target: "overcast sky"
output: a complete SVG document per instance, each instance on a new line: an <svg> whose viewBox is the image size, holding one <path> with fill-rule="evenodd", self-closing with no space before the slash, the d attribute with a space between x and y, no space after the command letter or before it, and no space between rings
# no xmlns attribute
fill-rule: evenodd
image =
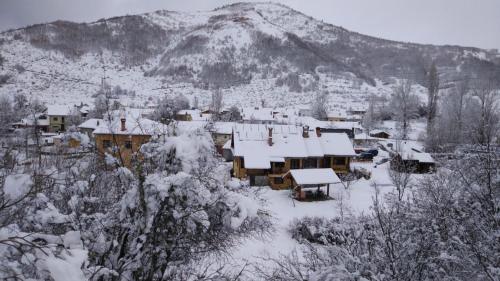
<svg viewBox="0 0 500 281"><path fill-rule="evenodd" d="M276 2L280 2L313 17L360 33L389 39L421 43L462 45L486 48L500 48L500 0L338 0L281 0ZM46 22L62 19L80 22L85 21L94 21L100 18L115 16L148 12L160 9L188 11L209 10L225 4L239 1L206 0L55 0L0 0L0 30L25 26L30 24Z"/></svg>

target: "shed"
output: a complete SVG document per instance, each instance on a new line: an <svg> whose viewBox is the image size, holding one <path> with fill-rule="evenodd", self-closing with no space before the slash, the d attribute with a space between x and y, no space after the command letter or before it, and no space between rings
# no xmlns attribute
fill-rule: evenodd
<svg viewBox="0 0 500 281"><path fill-rule="evenodd" d="M372 130L369 135L372 137L379 138L387 139L390 138L390 134L388 132L381 130Z"/></svg>
<svg viewBox="0 0 500 281"><path fill-rule="evenodd" d="M318 197L320 190L320 186L327 185L327 197L329 197L330 184L340 183L341 181L336 174L331 168L318 168L316 169L292 169L284 176L290 175L293 181L293 189L295 198L301 200L307 199L309 197L308 193L315 194L311 191L306 191L303 189L317 188L316 195L312 197Z"/></svg>

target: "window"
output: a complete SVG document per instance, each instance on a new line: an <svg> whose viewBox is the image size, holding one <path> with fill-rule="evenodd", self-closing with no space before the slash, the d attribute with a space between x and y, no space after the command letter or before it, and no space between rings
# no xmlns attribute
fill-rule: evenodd
<svg viewBox="0 0 500 281"><path fill-rule="evenodd" d="M125 141L125 148L128 149L132 149L132 142L130 141Z"/></svg>
<svg viewBox="0 0 500 281"><path fill-rule="evenodd" d="M274 183L277 184L283 184L284 182L283 178L281 177L275 177L274 179Z"/></svg>
<svg viewBox="0 0 500 281"><path fill-rule="evenodd" d="M290 162L290 168L293 169L300 169L300 159L291 159Z"/></svg>
<svg viewBox="0 0 500 281"><path fill-rule="evenodd" d="M245 168L244 158L242 156L240 159L241 168Z"/></svg>
<svg viewBox="0 0 500 281"><path fill-rule="evenodd" d="M306 158L308 159L304 159L303 167L307 169L308 168L317 168L317 159L313 158Z"/></svg>
<svg viewBox="0 0 500 281"><path fill-rule="evenodd" d="M334 163L336 165L344 165L345 163L345 158L341 157L343 158L335 158Z"/></svg>
<svg viewBox="0 0 500 281"><path fill-rule="evenodd" d="M103 140L103 148L110 148L111 146L111 141L109 140Z"/></svg>
<svg viewBox="0 0 500 281"><path fill-rule="evenodd" d="M275 168L280 169L278 168L283 168L285 167L285 163L283 162L273 162L274 169Z"/></svg>
<svg viewBox="0 0 500 281"><path fill-rule="evenodd" d="M53 117L53 121L58 121L58 117Z"/></svg>
<svg viewBox="0 0 500 281"><path fill-rule="evenodd" d="M331 166L332 160L331 162L331 157L325 157L323 161L323 167L326 168L330 168Z"/></svg>
<svg viewBox="0 0 500 281"><path fill-rule="evenodd" d="M61 117L63 123L64 121L65 123L64 117Z"/></svg>

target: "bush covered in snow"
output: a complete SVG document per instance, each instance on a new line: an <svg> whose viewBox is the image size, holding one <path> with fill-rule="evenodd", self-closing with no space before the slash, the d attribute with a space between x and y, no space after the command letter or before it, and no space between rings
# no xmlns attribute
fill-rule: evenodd
<svg viewBox="0 0 500 281"><path fill-rule="evenodd" d="M0 166L0 271L0 279L15 276L20 279L59 280L127 280L202 280L209 276L221 278L229 274L221 261L229 248L237 245L241 238L267 232L270 225L268 216L260 210L254 199L239 191L234 182L227 186L229 173L226 167L216 160L210 135L198 132L187 135L178 135L154 140L143 147L144 162L139 162L131 169L117 165L106 165L100 157L92 154L74 158L66 158L51 156L37 158L29 168L11 163Z"/></svg>

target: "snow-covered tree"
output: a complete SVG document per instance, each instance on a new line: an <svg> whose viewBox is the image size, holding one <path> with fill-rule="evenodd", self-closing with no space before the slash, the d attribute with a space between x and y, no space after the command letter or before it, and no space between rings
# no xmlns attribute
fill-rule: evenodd
<svg viewBox="0 0 500 281"><path fill-rule="evenodd" d="M267 258L263 264L258 264L256 269L265 279L280 280L329 280L338 278L348 280L496 280L500 271L498 251L500 244L497 238L500 204L499 177L500 167L498 161L491 161L498 156L498 151L489 147L475 145L470 148L470 153L464 154L464 158L458 161L454 160L446 164L448 169L444 169L415 183L408 198L399 199L398 194L390 193L383 198L377 191L372 213L364 216L350 216L332 219L316 218L304 218L291 223L290 232L293 238L303 245L300 255L296 253L275 258Z"/></svg>
<svg viewBox="0 0 500 281"><path fill-rule="evenodd" d="M229 270L223 270L223 266L211 267L211 261L225 256L227 249L237 245L240 238L265 233L270 224L266 214L261 211L254 200L243 193L237 182L228 185L229 170L217 160L210 134L200 131L184 135L171 136L155 139L143 146L144 162L138 162L131 169L107 164L96 154L85 154L77 158L52 157L42 158L42 165L33 165L28 169L14 161L0 161L0 263L0 280L14 276L21 279L64 280L69 273L76 280L206 280L208 275L217 278L228 278ZM11 157L5 152L0 159L15 159L16 155L9 151Z"/></svg>
<svg viewBox="0 0 500 281"><path fill-rule="evenodd" d="M159 101L158 105L153 114L153 119L160 122L168 124L171 120L175 119L176 114L181 110L188 109L190 108L189 101L185 96L180 94L174 97L169 96L165 96L164 98Z"/></svg>
<svg viewBox="0 0 500 281"><path fill-rule="evenodd" d="M376 111L376 97L372 94L369 98L368 102L369 102L368 108L366 112L363 117L362 123L363 127L367 130L367 135L372 130L377 123L378 119L378 117Z"/></svg>
<svg viewBox="0 0 500 281"><path fill-rule="evenodd" d="M315 97L311 105L311 109L312 115L315 118L319 120L324 120L327 118L328 94L327 92L319 92Z"/></svg>

